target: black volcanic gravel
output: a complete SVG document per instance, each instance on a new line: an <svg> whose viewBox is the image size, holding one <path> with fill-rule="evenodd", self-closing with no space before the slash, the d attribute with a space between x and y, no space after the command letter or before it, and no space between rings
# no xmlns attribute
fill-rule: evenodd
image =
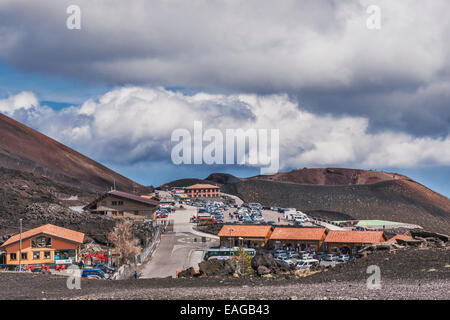
<svg viewBox="0 0 450 320"><path fill-rule="evenodd" d="M38 274L0 273L0 292L4 292L3 299L182 299L450 299L450 284L449 251L445 249L411 249L398 250L396 253L379 252L338 267L308 277L296 279L292 277L280 276L272 278L260 278L256 277L236 278L150 279L111 281L81 279L81 290L69 290L66 286L66 278L62 277ZM371 290L366 287L366 280L369 276L366 272L368 266L374 264L380 266L382 288L378 290Z"/></svg>

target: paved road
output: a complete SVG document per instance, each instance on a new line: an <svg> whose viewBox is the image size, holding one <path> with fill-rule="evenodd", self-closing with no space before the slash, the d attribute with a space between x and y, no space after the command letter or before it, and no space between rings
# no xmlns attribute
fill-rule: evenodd
<svg viewBox="0 0 450 320"><path fill-rule="evenodd" d="M218 245L218 237L192 230L192 225L189 221L190 217L196 213L196 208L189 207L183 211L179 209L175 212L170 214L169 219L174 221L174 225L173 232L167 232L163 235L160 243L150 260L143 268L141 278L161 278L169 276L176 277L176 271L190 267L198 268L198 263L201 262L203 255L203 249L209 247ZM207 237L207 243L200 242L203 236Z"/></svg>
<svg viewBox="0 0 450 320"><path fill-rule="evenodd" d="M321 221L316 220L318 221L316 221L317 224L327 228L330 230L348 230L348 227L347 229L345 228L334 225Z"/></svg>
<svg viewBox="0 0 450 320"><path fill-rule="evenodd" d="M241 205L245 202L243 200L236 196L230 194L222 193L221 193L222 195L227 196L235 200L235 201L238 206L243 206Z"/></svg>

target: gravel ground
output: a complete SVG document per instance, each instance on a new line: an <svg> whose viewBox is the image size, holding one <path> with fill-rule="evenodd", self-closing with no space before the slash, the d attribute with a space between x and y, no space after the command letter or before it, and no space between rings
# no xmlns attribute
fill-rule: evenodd
<svg viewBox="0 0 450 320"><path fill-rule="evenodd" d="M422 283L418 281L415 283L404 283L396 281L387 283L378 290L371 290L367 288L365 283L349 282L343 282L328 284L323 283L319 284L269 285L245 285L238 287L230 287L226 290L219 286L203 288L200 293L192 288L167 288L115 290L107 293L99 293L78 297L82 299L131 299L135 300L144 299L176 299L199 300L208 299L219 300L242 300L247 299L256 300L260 299L279 300L325 300L329 299L340 300L365 300L379 299L383 300L392 299L418 299L422 300L429 299L450 299L450 281L437 281Z"/></svg>
<svg viewBox="0 0 450 320"><path fill-rule="evenodd" d="M248 277L244 278L233 278L155 279L146 279L111 281L81 279L81 290L69 290L66 286L66 277L24 273L0 273L0 291L3 299L172 299L186 299L190 300L207 299L352 299L450 299L450 272L449 249L420 249L410 248L397 251L393 253L379 252L332 269L303 278L297 278L285 275L269 278ZM367 289L366 282L368 277L367 270L368 265L379 265L381 272L381 289Z"/></svg>

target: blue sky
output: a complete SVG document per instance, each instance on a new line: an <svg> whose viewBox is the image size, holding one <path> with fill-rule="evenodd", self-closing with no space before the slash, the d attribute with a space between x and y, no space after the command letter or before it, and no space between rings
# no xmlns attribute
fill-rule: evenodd
<svg viewBox="0 0 450 320"><path fill-rule="evenodd" d="M151 2L136 0L133 8L124 2L112 7L100 0L95 6L88 0L78 1L82 13L81 30L68 30L66 25L68 1L41 0L37 5L25 0L5 0L0 6L0 111L64 143L140 183L158 185L173 179L188 177L202 178L217 171L243 176L259 175L259 167L243 166L173 165L170 158L171 134L175 129L191 129L194 121L202 121L206 127L223 131L229 128L280 129L280 170L308 167L342 167L383 170L401 173L445 195L450 196L450 45L447 41L450 25L429 22L446 21L450 4L444 0L437 0L432 3L379 2L383 18L381 30L373 31L366 27L366 10L361 1L351 0L345 2L289 0L279 4L249 0L239 6L217 2L180 3L176 6L159 0Z"/></svg>

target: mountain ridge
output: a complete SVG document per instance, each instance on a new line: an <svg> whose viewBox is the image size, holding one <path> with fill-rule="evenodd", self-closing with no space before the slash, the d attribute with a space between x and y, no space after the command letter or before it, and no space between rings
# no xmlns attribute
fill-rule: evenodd
<svg viewBox="0 0 450 320"><path fill-rule="evenodd" d="M51 138L1 113L0 114L0 167L33 173L38 176L48 177L57 182L75 186L95 192L105 192L115 184L118 189L129 192L136 191L148 191L149 189L117 173L103 165Z"/></svg>
<svg viewBox="0 0 450 320"><path fill-rule="evenodd" d="M258 176L243 178L217 173L212 174L203 180L197 179L197 183L205 182L220 184L222 192L238 196L245 202L258 202L268 206L287 207L293 207L314 215L332 220L361 220L372 219L387 220L420 225L426 229L437 232L449 233L450 227L450 200L446 197L413 180L406 176L394 173L356 169L338 168L316 168L312 169L301 169L265 176ZM166 183L163 187L170 187L172 183ZM299 182L315 182L317 184Z"/></svg>

